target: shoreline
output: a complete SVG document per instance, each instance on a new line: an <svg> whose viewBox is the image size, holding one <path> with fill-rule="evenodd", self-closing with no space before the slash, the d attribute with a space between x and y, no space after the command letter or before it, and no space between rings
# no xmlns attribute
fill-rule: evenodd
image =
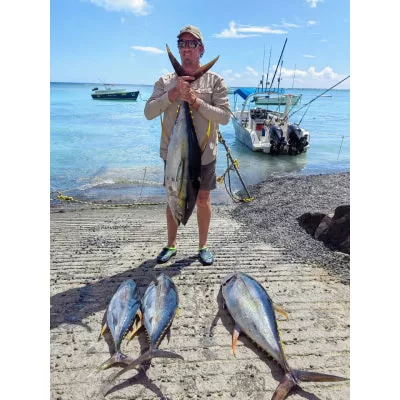
<svg viewBox="0 0 400 400"><path fill-rule="evenodd" d="M324 267L341 279L342 283L350 284L350 256L341 252L330 250L321 242L312 238L299 224L296 218L307 212L322 212L330 215L339 205L350 204L350 171L329 174L272 176L257 184L247 185L249 191L254 200L249 203L235 203L229 196L224 187L220 185L211 195L213 213L225 213L233 218L249 227L253 239L259 239L269 244L283 248L292 259ZM140 201L130 199L126 203L109 200L101 200L70 202L63 202L51 205L51 209L72 209L80 207L124 206L134 208L158 205L163 207L167 206L165 196L157 196L149 197L141 196ZM244 194L244 190L236 193ZM190 219L196 219L194 215Z"/></svg>

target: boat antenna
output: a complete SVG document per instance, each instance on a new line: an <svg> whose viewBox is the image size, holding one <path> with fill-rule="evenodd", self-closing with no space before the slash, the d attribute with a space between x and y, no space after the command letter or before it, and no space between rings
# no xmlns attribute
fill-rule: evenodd
<svg viewBox="0 0 400 400"><path fill-rule="evenodd" d="M278 63L276 68L274 74L273 78L271 82L270 88L271 90L276 74L276 73L280 63L281 63L281 59L283 55L284 50L287 42L287 38L286 37L284 45L282 49Z"/></svg>
<svg viewBox="0 0 400 400"><path fill-rule="evenodd" d="M295 77L296 69L296 65L295 63L294 73L293 74L292 88L293 90Z"/></svg>
<svg viewBox="0 0 400 400"><path fill-rule="evenodd" d="M291 117L296 113L302 109L307 106L320 97L337 86L341 83L348 79L350 76L349 74L348 76L326 90L301 107L293 112L285 118L287 119ZM303 116L304 118L304 115Z"/></svg>
<svg viewBox="0 0 400 400"><path fill-rule="evenodd" d="M265 45L264 43L264 47L263 62L263 71L261 80L260 84L261 82L261 91L263 91L264 74L265 56Z"/></svg>
<svg viewBox="0 0 400 400"><path fill-rule="evenodd" d="M268 80L270 67L271 55L272 47L270 47L269 61L268 65L267 76L265 84L267 90L267 87L270 82Z"/></svg>

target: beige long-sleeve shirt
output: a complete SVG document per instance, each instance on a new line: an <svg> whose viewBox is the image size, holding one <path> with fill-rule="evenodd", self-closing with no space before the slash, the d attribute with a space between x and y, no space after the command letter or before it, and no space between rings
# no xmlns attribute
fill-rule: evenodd
<svg viewBox="0 0 400 400"><path fill-rule="evenodd" d="M194 123L199 145L203 151L202 156L202 164L205 165L213 161L217 158L218 144L218 133L219 124L226 125L229 121L231 112L228 97L228 90L223 78L213 72L209 71L192 83L190 83L197 96L200 100L200 106L197 111L192 109ZM167 156L168 146L176 118L180 100L171 103L168 96L168 91L176 86L177 78L176 73L171 73L162 77L155 83L153 92L146 104L144 111L145 117L149 120L153 119L163 114L160 145L160 155L162 159L166 160ZM209 138L206 137L209 130Z"/></svg>

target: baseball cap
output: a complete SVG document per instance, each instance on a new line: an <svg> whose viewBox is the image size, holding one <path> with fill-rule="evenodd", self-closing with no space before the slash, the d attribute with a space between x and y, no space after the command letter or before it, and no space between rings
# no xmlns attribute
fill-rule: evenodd
<svg viewBox="0 0 400 400"><path fill-rule="evenodd" d="M203 42L203 37L199 29L195 26L191 25L188 25L181 29L177 37L178 38L184 33L189 33L193 35L195 37Z"/></svg>

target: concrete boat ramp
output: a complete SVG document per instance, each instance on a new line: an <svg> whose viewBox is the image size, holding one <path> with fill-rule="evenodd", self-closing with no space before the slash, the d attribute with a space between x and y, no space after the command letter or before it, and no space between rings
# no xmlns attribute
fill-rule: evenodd
<svg viewBox="0 0 400 400"><path fill-rule="evenodd" d="M95 369L114 352L110 334L98 340L105 312L112 295L124 280L133 279L143 294L153 275L163 272L173 279L178 289L180 298L180 314L173 322L169 342L166 336L159 348L174 351L184 357L185 361L170 359L154 359L140 370L131 370L117 379L106 399L269 399L283 377L282 369L244 335L239 336L236 358L232 353L231 338L234 324L226 309L222 308L219 292L221 279L230 272L242 271L256 278L267 290L274 302L282 306L290 316L287 322L283 316L277 315L282 340L289 364L293 368L350 377L349 350L350 346L349 285L344 285L322 268L295 262L285 253L285 249L273 247L260 240L250 239L249 228L232 219L226 206L214 207L210 230L209 243L217 259L212 267L203 267L196 258L198 241L196 215L192 217L186 227L180 227L178 235L178 255L166 265L157 265L155 259L166 240L165 204L128 207L87 206L55 207L51 208L51 360L51 398L56 400L101 399L107 379L120 369L120 365L98 373ZM350 399L350 382L332 383L304 383L290 395L288 399ZM145 333L141 331L129 344L123 343L121 351L135 358L147 348Z"/></svg>

